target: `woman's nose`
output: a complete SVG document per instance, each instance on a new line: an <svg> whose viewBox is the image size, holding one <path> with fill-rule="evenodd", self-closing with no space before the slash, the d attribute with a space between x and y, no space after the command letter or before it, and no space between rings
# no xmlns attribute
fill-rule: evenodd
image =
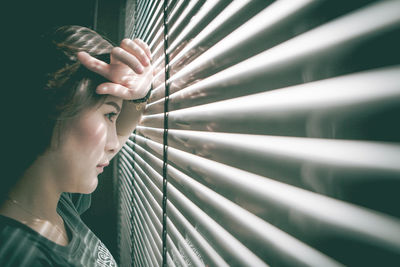
<svg viewBox="0 0 400 267"><path fill-rule="evenodd" d="M114 127L108 131L106 146L105 147L106 152L111 153L116 153L118 150L120 144L119 143L118 134L117 136L116 128Z"/></svg>

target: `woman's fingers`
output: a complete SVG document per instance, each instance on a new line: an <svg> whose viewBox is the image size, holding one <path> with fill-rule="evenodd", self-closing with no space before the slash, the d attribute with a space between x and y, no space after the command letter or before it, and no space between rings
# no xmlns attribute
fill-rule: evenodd
<svg viewBox="0 0 400 267"><path fill-rule="evenodd" d="M78 60L87 68L92 71L108 79L109 79L109 65L106 63L100 60L93 57L86 52L78 52L77 55Z"/></svg>
<svg viewBox="0 0 400 267"><path fill-rule="evenodd" d="M103 83L99 85L96 89L96 92L99 94L104 94L111 95L124 99L131 99L132 90L122 85L109 82L111 83Z"/></svg>
<svg viewBox="0 0 400 267"><path fill-rule="evenodd" d="M123 49L119 47L114 47L111 53L113 58L125 64L131 68L132 70L138 74L142 74L144 70L144 67L137 57L133 55L124 49Z"/></svg>
<svg viewBox="0 0 400 267"><path fill-rule="evenodd" d="M138 39L135 39L134 42L140 46L145 52L148 57L148 58L151 62L152 57L151 52L148 46L145 42L140 39L136 38Z"/></svg>
<svg viewBox="0 0 400 267"><path fill-rule="evenodd" d="M121 47L129 53L135 56L142 64L145 67L150 65L151 55L152 54L149 55L150 51L147 46L144 42L138 39L133 40L125 38L121 43Z"/></svg>

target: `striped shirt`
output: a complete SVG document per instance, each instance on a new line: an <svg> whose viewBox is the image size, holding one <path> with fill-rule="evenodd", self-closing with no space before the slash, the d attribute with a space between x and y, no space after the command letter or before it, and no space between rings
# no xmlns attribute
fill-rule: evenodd
<svg viewBox="0 0 400 267"><path fill-rule="evenodd" d="M90 206L90 195L63 193L58 204L57 210L63 219L70 237L70 243L66 246L61 246L49 240L27 226L13 219L0 215L0 266L4 267L27 266L31 267L54 266L100 267L107 266L117 266L115 261L106 247L86 225L79 216Z"/></svg>

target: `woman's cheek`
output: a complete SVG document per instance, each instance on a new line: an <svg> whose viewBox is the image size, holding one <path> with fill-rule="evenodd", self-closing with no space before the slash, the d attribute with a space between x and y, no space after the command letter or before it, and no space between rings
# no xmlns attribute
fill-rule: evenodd
<svg viewBox="0 0 400 267"><path fill-rule="evenodd" d="M93 150L94 153L97 149L95 148L101 148L105 143L107 135L107 126L105 121L103 117L97 114L93 114L93 116L89 116L85 118L86 119L81 121L80 133L79 134L82 141L82 147L88 147Z"/></svg>

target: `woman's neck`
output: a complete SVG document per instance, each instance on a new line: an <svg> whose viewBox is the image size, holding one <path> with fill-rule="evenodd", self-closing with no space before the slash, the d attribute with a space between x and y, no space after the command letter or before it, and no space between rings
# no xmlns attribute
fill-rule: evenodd
<svg viewBox="0 0 400 267"><path fill-rule="evenodd" d="M45 237L59 244L64 245L68 244L64 223L61 217L57 212L57 206L61 193L58 188L52 169L47 166L45 161L38 159L27 170L15 186L10 192L7 199L0 208L0 214L7 216L23 223Z"/></svg>

